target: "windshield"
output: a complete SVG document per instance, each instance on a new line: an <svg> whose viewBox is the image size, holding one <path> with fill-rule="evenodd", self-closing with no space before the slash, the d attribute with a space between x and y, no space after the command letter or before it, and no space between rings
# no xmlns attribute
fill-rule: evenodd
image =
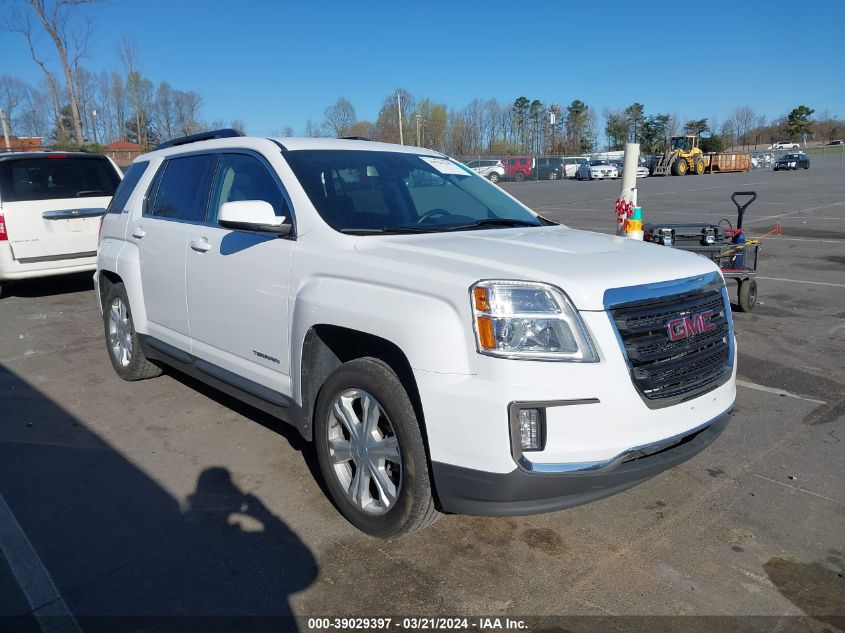
<svg viewBox="0 0 845 633"><path fill-rule="evenodd" d="M608 165L607 161L603 160L595 159L597 160L591 160L589 165L593 166Z"/></svg>
<svg viewBox="0 0 845 633"><path fill-rule="evenodd" d="M539 226L544 223L528 210L483 178L448 159L395 152L343 150L293 150L285 153L285 158L319 214L334 229L347 233L404 232L423 232L515 226Z"/></svg>
<svg viewBox="0 0 845 633"><path fill-rule="evenodd" d="M120 181L120 177L107 159L98 156L86 157L57 154L44 157L24 157L0 161L0 196L5 202L76 198L102 196L112 196Z"/></svg>

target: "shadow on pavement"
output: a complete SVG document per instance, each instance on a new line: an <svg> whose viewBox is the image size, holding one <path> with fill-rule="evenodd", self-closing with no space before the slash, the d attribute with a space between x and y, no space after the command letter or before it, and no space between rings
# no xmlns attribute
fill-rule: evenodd
<svg viewBox="0 0 845 633"><path fill-rule="evenodd" d="M317 576L317 563L308 548L260 499L239 489L225 467L209 467L198 473L194 492L187 497L184 507L156 482L80 422L6 367L0 365L0 491L84 631L280 631L295 628L288 596L309 586ZM14 611L0 596L0 632L20 630L31 617L27 609Z"/></svg>
<svg viewBox="0 0 845 633"><path fill-rule="evenodd" d="M93 271L63 275L58 275L47 277L3 282L0 297L0 301L8 297L33 298L54 295L60 295L86 291L94 289Z"/></svg>

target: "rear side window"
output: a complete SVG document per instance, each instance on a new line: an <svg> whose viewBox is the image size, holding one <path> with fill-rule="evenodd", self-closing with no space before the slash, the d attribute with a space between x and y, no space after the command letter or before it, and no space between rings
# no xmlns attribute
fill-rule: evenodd
<svg viewBox="0 0 845 633"><path fill-rule="evenodd" d="M120 182L120 178L114 167L106 158L94 156L74 156L58 154L47 156L0 161L0 196L5 202L28 201L55 199L71 199L101 196L112 196Z"/></svg>
<svg viewBox="0 0 845 633"><path fill-rule="evenodd" d="M205 222L210 180L217 159L216 155L206 154L168 159L163 165L161 175L156 177L157 187L148 203L147 214L157 217L197 222Z"/></svg>
<svg viewBox="0 0 845 633"><path fill-rule="evenodd" d="M134 163L130 166L115 193L108 207L107 212L117 214L122 213L134 190L149 164L148 160Z"/></svg>

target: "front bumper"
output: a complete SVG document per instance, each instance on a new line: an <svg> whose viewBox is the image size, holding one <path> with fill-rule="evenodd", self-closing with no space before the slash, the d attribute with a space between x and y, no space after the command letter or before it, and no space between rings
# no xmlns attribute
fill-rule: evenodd
<svg viewBox="0 0 845 633"><path fill-rule="evenodd" d="M505 516L534 514L559 510L587 503L615 494L638 484L693 457L713 442L727 426L731 413L727 411L707 424L679 438L672 438L668 445L652 445L630 454L620 461L615 460L599 468L561 473L543 472L531 472L518 468L509 473L492 473L436 462L431 463L441 509L446 512L482 516Z"/></svg>

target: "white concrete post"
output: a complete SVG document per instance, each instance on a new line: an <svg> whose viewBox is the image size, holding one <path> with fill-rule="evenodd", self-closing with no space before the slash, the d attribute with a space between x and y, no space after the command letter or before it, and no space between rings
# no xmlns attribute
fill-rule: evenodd
<svg viewBox="0 0 845 633"><path fill-rule="evenodd" d="M626 143L623 164L622 186L619 198L629 203L631 208L637 206L637 197L636 172L639 162L640 147L638 143ZM617 223L617 235L624 235L624 220L628 218L623 217L621 223Z"/></svg>

